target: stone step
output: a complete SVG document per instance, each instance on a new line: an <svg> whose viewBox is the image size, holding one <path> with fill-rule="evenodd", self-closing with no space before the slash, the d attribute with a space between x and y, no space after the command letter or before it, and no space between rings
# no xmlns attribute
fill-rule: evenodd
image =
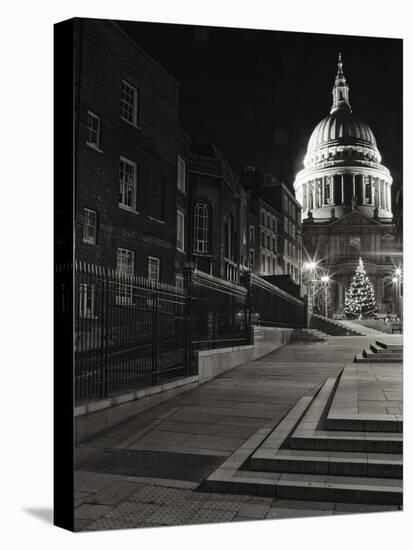
<svg viewBox="0 0 413 550"><path fill-rule="evenodd" d="M355 359L354 357L354 362L359 363L393 363L402 362L403 358L402 353L382 354L378 354L374 353L370 350L365 349L362 353L356 354Z"/></svg>
<svg viewBox="0 0 413 550"><path fill-rule="evenodd" d="M389 504L398 505L402 504L402 495L403 489L402 480L390 478L355 477L272 472L238 471L231 476L223 472L211 475L204 483L204 490L223 493L251 494L282 499L290 499L377 504Z"/></svg>
<svg viewBox="0 0 413 550"><path fill-rule="evenodd" d="M401 344L396 344L386 343L377 340L376 343L376 345L386 351L397 351L402 352L403 350L403 345Z"/></svg>
<svg viewBox="0 0 413 550"><path fill-rule="evenodd" d="M385 356L389 355L391 356L394 354L402 354L402 349L397 348L397 349L393 348L387 349L388 348L383 348L379 346L376 344L371 344L370 346L370 350L375 354L377 354Z"/></svg>
<svg viewBox="0 0 413 550"><path fill-rule="evenodd" d="M309 341L326 341L327 335L318 331L309 331L309 329L303 329L301 330L295 330L291 335L290 340Z"/></svg>
<svg viewBox="0 0 413 550"><path fill-rule="evenodd" d="M381 433L385 432L398 433L403 432L403 419L401 415L393 414L365 413L364 414L358 413L338 413L336 414L330 414L325 421L324 426L327 430L336 431L378 432Z"/></svg>
<svg viewBox="0 0 413 550"><path fill-rule="evenodd" d="M336 431L332 432L324 431L320 430L312 435L294 435L289 442L292 449L309 450L336 451L377 453L402 454L403 443L401 434L391 433L361 432Z"/></svg>
<svg viewBox="0 0 413 550"><path fill-rule="evenodd" d="M390 478L402 478L402 454L340 452L318 451L307 451L288 449L280 449L274 453L267 452L253 455L249 462L249 469L258 471L288 472L292 473L333 475Z"/></svg>

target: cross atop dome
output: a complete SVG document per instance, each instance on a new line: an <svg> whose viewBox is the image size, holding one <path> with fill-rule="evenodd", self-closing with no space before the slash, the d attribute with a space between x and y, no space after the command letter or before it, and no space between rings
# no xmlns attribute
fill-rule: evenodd
<svg viewBox="0 0 413 550"><path fill-rule="evenodd" d="M342 54L339 51L338 57L337 68L337 72L334 86L332 91L333 97L333 104L330 111L330 114L340 109L345 109L351 111L351 107L349 101L349 89L346 78L343 72Z"/></svg>

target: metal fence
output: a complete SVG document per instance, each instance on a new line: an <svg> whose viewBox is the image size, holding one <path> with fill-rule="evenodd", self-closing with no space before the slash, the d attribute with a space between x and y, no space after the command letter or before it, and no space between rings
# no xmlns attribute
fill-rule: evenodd
<svg viewBox="0 0 413 550"><path fill-rule="evenodd" d="M245 286L237 285L195 270L185 269L184 289L82 262L76 262L73 271L71 266L59 266L56 275L57 290L56 295L57 312L65 316L73 315L74 327L74 353L75 399L79 402L155 385L196 374L195 350L222 348L252 343L252 324L292 327L304 326L304 303L255 275L248 275Z"/></svg>
<svg viewBox="0 0 413 550"><path fill-rule="evenodd" d="M251 323L267 326L274 326L296 328L305 326L305 308L304 301L291 295L261 278L253 274L248 274L246 285L249 287L249 306L251 314Z"/></svg>
<svg viewBox="0 0 413 550"><path fill-rule="evenodd" d="M188 301L190 305L190 313L191 321L190 328L191 332L190 339L195 350L210 349L243 345L251 343L251 336L248 309L248 292L246 288L215 277L200 271L187 270L186 275L188 294Z"/></svg>
<svg viewBox="0 0 413 550"><path fill-rule="evenodd" d="M191 375L194 368L192 359L189 355L186 309L186 292L174 286L78 262L75 267L74 336L75 368L75 395L77 400L108 396L129 389L138 389Z"/></svg>

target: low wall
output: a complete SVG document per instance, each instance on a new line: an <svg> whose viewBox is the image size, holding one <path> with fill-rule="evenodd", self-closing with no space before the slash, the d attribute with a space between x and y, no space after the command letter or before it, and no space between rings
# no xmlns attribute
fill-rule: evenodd
<svg viewBox="0 0 413 550"><path fill-rule="evenodd" d="M165 384L151 387L141 390L93 402L75 407L74 415L75 417L75 442L76 444L90 437L130 418L143 411L153 407L199 384L197 375Z"/></svg>
<svg viewBox="0 0 413 550"><path fill-rule="evenodd" d="M254 327L254 345L227 348L201 351L197 352L198 362L198 369L199 383L205 382L233 368L242 364L259 358L273 351L286 343L290 340L292 329L279 328L273 327Z"/></svg>
<svg viewBox="0 0 413 550"><path fill-rule="evenodd" d="M271 352L285 344L290 340L292 329L269 327L254 327L254 344L250 345L221 349L200 351L196 353L198 364L198 375L156 386L100 400L75 407L75 444L79 443L87 438L126 420L175 396L182 392L192 388L244 363L257 359Z"/></svg>

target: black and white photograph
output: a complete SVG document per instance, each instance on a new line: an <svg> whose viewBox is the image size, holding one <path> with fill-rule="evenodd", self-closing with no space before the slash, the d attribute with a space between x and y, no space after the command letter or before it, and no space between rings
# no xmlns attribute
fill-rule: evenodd
<svg viewBox="0 0 413 550"><path fill-rule="evenodd" d="M404 325L403 208L403 39L395 38L328 34L139 21L77 17L55 24L55 131L62 118L73 133L55 141L55 338L55 372L55 404L73 404L65 429L55 420L55 446L74 466L73 478L63 481L56 466L56 524L77 532L293 519L298 529L302 518L403 511L403 329ZM73 159L59 170L60 155ZM65 494L68 517L60 506Z"/></svg>

